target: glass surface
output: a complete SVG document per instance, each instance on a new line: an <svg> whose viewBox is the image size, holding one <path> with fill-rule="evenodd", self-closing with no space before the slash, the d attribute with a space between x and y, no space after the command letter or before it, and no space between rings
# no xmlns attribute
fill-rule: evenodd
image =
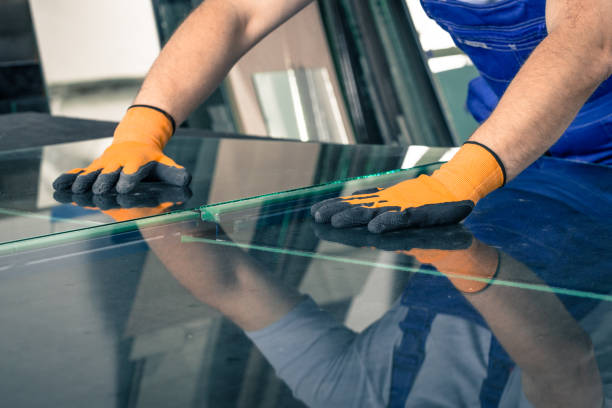
<svg viewBox="0 0 612 408"><path fill-rule="evenodd" d="M182 189L158 183L143 183L132 193L125 195L110 194L101 196L73 194L69 192L54 193L52 182L61 172L71 168L86 166L109 145L110 139L52 145L39 148L0 152L0 243L109 224L178 210L193 209L209 203L217 203L329 182L398 168L402 166L409 149L391 146L348 146L249 139L205 138L174 136L164 151L187 168L194 177L188 189ZM440 159L447 150L441 149L429 149L433 154L419 156L421 163L434 162Z"/></svg>
<svg viewBox="0 0 612 408"><path fill-rule="evenodd" d="M0 355L0 393L6 406L136 406L292 407L315 406L351 407L422 406L555 406L600 407L612 397L610 346L612 339L612 239L612 168L543 158L506 186L481 200L462 225L372 235L359 228L339 230L314 223L308 213L312 202L350 190L391 183L394 178L431 170L436 166L201 208L186 220L172 220L172 215L160 216L158 225L77 239L38 249L27 248L0 257Z"/></svg>
<svg viewBox="0 0 612 408"><path fill-rule="evenodd" d="M439 100L433 87L430 74L423 59L423 53L406 6L403 1L390 1L368 0L376 29L380 38L383 51L390 68L390 74L389 79L393 84L403 116L399 119L400 123L407 131L409 143L440 146L453 146L454 142Z"/></svg>
<svg viewBox="0 0 612 408"><path fill-rule="evenodd" d="M282 71L257 73L253 75L253 81L268 133L271 137L296 139L306 141L330 142L344 144L349 144L349 138L343 123L338 102L335 96L331 80L326 68L308 69L301 68Z"/></svg>
<svg viewBox="0 0 612 408"><path fill-rule="evenodd" d="M405 0L410 16L412 20L431 75L432 81L452 132L455 144L460 145L471 136L476 129L478 124L466 107L468 88L469 82L479 75L478 71L473 65L469 57L456 47L450 35L445 31L432 19L426 14L419 0Z"/></svg>

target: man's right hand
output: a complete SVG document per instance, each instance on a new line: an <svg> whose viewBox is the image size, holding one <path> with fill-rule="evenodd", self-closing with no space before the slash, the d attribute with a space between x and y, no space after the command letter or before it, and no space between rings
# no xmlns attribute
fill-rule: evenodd
<svg viewBox="0 0 612 408"><path fill-rule="evenodd" d="M86 167L73 169L61 175L54 181L53 186L56 190L65 190L70 189L75 193L83 193L91 189L94 194L101 194L109 192L115 186L118 193L124 194L133 190L138 183L144 179L161 181L178 186L185 186L190 183L191 177L184 167L180 166L164 154L162 150L174 132L175 125L172 117L158 108L142 105L136 105L129 108L125 116L116 128L112 144L105 150L103 154Z"/></svg>

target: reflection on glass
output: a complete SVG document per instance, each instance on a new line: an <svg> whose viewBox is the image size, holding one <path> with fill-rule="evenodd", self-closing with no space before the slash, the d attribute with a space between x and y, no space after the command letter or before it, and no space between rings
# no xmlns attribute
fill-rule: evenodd
<svg viewBox="0 0 612 408"><path fill-rule="evenodd" d="M469 58L460 49L456 47L450 35L445 31L433 20L427 16L419 0L405 0L410 16L412 20L432 78L441 105L447 118L453 134L453 140L458 145L462 144L474 131L479 125L465 107L469 82L478 76L478 72Z"/></svg>
<svg viewBox="0 0 612 408"><path fill-rule="evenodd" d="M602 319L612 308L611 243L608 233L611 199L608 181L601 179L610 169L543 159L503 190L489 197L465 223L497 247L489 246L461 226L373 235L361 229L341 230L314 224L307 214L309 205L327 194L318 190L319 196L292 195L227 204L202 209L204 217L218 221L215 232L182 236L183 245L206 248L207 258L219 250L238 263L247 250L254 264L229 268L241 272L242 278L230 278L233 288L240 292L241 280L250 284L238 298L265 292L260 300L246 301L247 307L238 311L235 302L226 307L222 299L214 306L244 329L298 398L310 406L425 406L444 405L489 406L525 404L536 406L601 406L610 388L607 377L606 352L610 327ZM370 321L362 333L352 331L331 311L338 298L330 297L324 284L307 293L311 296L300 303L294 288L279 288L278 281L267 276L273 271L301 271L303 284L314 271L323 271L318 277L334 283L334 275L345 275L345 283L359 281L361 269L376 271L387 269L397 272L394 286L403 285L401 297L385 314ZM380 262L380 250L392 252L394 259ZM589 195L588 205L584 205L584 193ZM565 256L565 250L581 256ZM548 181L544 189L538 180ZM407 281L398 278L403 273Z"/></svg>
<svg viewBox="0 0 612 408"><path fill-rule="evenodd" d="M2 356L0 394L9 406L82 406L93 401L102 406L225 406L288 407L319 406L533 406L601 406L602 398L612 395L609 354L612 331L612 243L609 238L612 202L609 168L543 159L501 190L482 200L464 225L372 235L359 228L338 230L311 222L309 203L400 174L355 180L331 189L301 190L215 206L195 212L149 218L164 221L146 225L142 220L122 231L94 228L80 238L0 255L0 352Z"/></svg>
<svg viewBox="0 0 612 408"><path fill-rule="evenodd" d="M253 74L253 80L268 132L270 136L280 138L293 138L305 141L331 142L348 144L349 140L341 117L339 108L329 76L326 68L310 69L301 68L284 71L259 73Z"/></svg>
<svg viewBox="0 0 612 408"><path fill-rule="evenodd" d="M361 333L353 332L324 311L309 297L304 298L293 288L281 284L270 276L264 264L232 245L220 245L206 232L196 230L183 236L175 249L152 245L170 271L196 298L220 311L245 331L298 398L310 406L392 406L473 405L498 406L511 400L527 398L534 406L569 406L600 407L603 400L601 378L589 336L570 314L578 311L576 304L568 311L558 297L548 291L525 290L496 285L494 280L542 282L528 267L502 252L479 241L469 231L459 227L441 228L376 236L364 231L341 231L319 226L318 237L365 249L382 249L414 258L425 268L436 268L443 275L416 274L407 282L399 301ZM445 389L444 395L434 392ZM461 355L455 353L460 346Z"/></svg>

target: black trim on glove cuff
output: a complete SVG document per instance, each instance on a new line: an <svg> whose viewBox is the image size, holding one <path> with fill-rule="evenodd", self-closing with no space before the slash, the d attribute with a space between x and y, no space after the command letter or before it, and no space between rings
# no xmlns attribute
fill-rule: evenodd
<svg viewBox="0 0 612 408"><path fill-rule="evenodd" d="M172 126L172 134L174 134L176 130L176 123L173 117L167 112L160 108L154 106L142 104L136 104L129 107L128 106L128 110L135 107L142 107L152 109L161 113L171 122Z"/></svg>
<svg viewBox="0 0 612 408"><path fill-rule="evenodd" d="M494 158L496 160L502 171L503 179L502 187L506 184L507 176L505 167L503 163L497 154L491 149L485 145L481 143L474 141L467 141L463 144L472 144L477 145L483 148L489 152Z"/></svg>

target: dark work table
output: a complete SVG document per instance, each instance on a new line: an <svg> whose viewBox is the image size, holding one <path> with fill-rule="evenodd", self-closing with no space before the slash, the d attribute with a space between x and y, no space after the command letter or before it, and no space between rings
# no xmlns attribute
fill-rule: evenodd
<svg viewBox="0 0 612 408"><path fill-rule="evenodd" d="M314 202L366 188L388 185L435 170L442 153L434 149L416 159L404 148L388 146L344 146L206 135L197 137L176 135L166 150L195 175L189 193L147 183L133 197L59 197L45 191L59 167L83 162L108 139L55 144L0 153L1 206L0 283L0 393L5 406L228 407L452 407L611 406L612 383L612 168L543 157L503 188L482 199L462 224L373 235L361 228L340 230L314 223L308 211Z"/></svg>

